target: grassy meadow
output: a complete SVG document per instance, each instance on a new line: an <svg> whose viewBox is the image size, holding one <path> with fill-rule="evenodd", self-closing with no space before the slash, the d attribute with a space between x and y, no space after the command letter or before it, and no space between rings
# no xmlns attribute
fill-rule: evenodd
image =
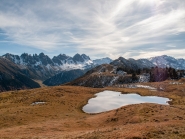
<svg viewBox="0 0 185 139"><path fill-rule="evenodd" d="M161 138L178 139L185 138L185 80L182 79L178 81L168 81L152 83L143 83L143 85L147 85L159 88L155 91L142 88L124 88L118 87L96 88L92 88L76 86L66 86L44 87L37 89L4 92L0 94L0 138L5 138L7 139L16 138L20 139L25 138L30 139L43 138L47 139L51 138L62 139L69 138L80 139L84 138L91 139L113 139L117 138L134 139L149 139L151 138L156 139ZM88 114L83 112L82 108L88 101L88 99L94 97L94 94L106 90L118 91L124 93L137 93L143 96L156 96L167 97L172 100L168 103L171 105L163 105L146 103L129 105L113 110L96 114ZM34 102L46 102L42 104L33 105ZM171 82L177 82L180 84L171 84Z"/></svg>

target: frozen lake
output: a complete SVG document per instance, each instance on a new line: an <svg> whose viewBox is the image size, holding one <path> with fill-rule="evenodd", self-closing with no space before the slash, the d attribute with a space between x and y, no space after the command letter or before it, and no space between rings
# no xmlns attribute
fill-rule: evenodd
<svg viewBox="0 0 185 139"><path fill-rule="evenodd" d="M154 103L168 105L168 103L166 102L171 101L167 98L154 96L141 96L137 94L121 94L121 92L109 91L104 91L94 95L97 97L89 99L88 104L83 107L83 111L87 113L98 113L111 110L118 108L122 106L133 104L148 103Z"/></svg>

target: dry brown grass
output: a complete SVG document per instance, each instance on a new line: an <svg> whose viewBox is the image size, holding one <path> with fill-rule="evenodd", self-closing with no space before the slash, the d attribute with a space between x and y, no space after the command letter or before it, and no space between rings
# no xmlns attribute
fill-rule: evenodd
<svg viewBox="0 0 185 139"><path fill-rule="evenodd" d="M69 138L106 139L111 138L109 139L121 138L130 139L169 138L176 139L185 137L185 93L182 91L185 86L184 84L178 85L170 85L168 81L159 84L165 84L166 88L164 91L151 91L147 89L137 88L138 89L120 88L104 88L102 89L71 86L66 86L46 87L38 89L15 91L5 92L0 94L0 138ZM98 114L87 114L82 111L82 107L87 103L88 99L94 96L94 94L104 90L112 90L119 91L123 93L137 93L141 95L150 95L167 97L172 99L171 105L145 104L130 105L119 108L118 109ZM31 105L32 103L39 101L46 102L45 104ZM144 84L152 86L148 82Z"/></svg>

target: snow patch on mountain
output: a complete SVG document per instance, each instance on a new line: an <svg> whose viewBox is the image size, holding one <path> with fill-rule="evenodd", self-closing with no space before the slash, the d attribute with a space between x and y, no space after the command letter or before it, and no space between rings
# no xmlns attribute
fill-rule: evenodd
<svg viewBox="0 0 185 139"><path fill-rule="evenodd" d="M94 65L108 64L112 62L112 59L111 59L107 57L105 58L93 60Z"/></svg>
<svg viewBox="0 0 185 139"><path fill-rule="evenodd" d="M176 59L173 57L165 55L161 55L163 56L158 56L149 58L148 60L150 61L156 66L164 68L167 67L169 68L170 67L177 69L185 69L185 59Z"/></svg>
<svg viewBox="0 0 185 139"><path fill-rule="evenodd" d="M109 58L105 58L99 59L94 61L90 59L90 57L84 54L77 54L72 57L64 54L59 54L58 56L54 56L52 59L43 53L30 55L31 54L24 53L19 56L20 55L15 55L7 53L8 54L3 55L2 57L11 61L17 65L22 69L24 73L30 77L31 75L31 78L44 80L53 76L61 72L62 71L67 71L76 69L80 69L83 70L92 68L102 63L110 63L111 60Z"/></svg>

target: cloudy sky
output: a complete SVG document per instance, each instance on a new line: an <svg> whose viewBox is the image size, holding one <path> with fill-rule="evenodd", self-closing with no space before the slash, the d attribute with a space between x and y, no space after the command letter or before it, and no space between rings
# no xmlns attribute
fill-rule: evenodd
<svg viewBox="0 0 185 139"><path fill-rule="evenodd" d="M127 58L146 58L165 54L179 58L185 58L185 0L53 0L55 1L47 0L0 0L0 55L7 53L20 54L24 52L31 54L43 52L51 57L63 53L72 56L77 53L84 53L88 55L93 59L97 58L108 57L114 59L120 56Z"/></svg>

